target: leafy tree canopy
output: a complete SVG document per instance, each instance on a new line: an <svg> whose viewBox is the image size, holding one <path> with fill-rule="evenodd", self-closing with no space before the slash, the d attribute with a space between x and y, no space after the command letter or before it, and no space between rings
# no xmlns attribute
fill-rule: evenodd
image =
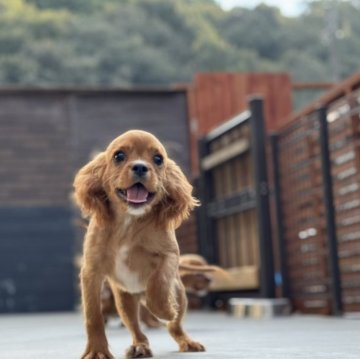
<svg viewBox="0 0 360 359"><path fill-rule="evenodd" d="M276 7L260 5L254 9L236 8L230 11L223 11L215 1L208 0L0 0L0 85L39 85L43 86L70 85L102 85L111 86L135 84L167 84L177 82L189 81L196 71L289 71L297 81L327 81L343 78L359 69L360 47L360 0L346 1L324 0L309 1L306 12L295 18L284 17Z"/></svg>

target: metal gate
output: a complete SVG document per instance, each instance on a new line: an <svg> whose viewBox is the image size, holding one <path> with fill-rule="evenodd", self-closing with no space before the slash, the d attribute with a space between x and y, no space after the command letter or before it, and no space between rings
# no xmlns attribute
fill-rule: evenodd
<svg viewBox="0 0 360 359"><path fill-rule="evenodd" d="M212 263L217 263L228 270L233 280L221 282L214 290L237 292L247 290L257 291L261 295L268 297L274 297L274 279L269 207L269 198L265 150L263 111L263 104L261 99L255 98L249 102L249 110L242 113L215 129L199 141L201 172L199 183L199 191L202 204L200 215L199 236L201 253Z"/></svg>

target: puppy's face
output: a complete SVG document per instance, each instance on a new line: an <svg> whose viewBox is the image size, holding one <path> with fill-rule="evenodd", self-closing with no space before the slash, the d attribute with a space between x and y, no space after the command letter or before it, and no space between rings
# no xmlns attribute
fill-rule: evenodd
<svg viewBox="0 0 360 359"><path fill-rule="evenodd" d="M77 172L74 182L75 194L74 198L80 207L84 216L93 217L97 224L101 226L108 225L114 222L118 214L127 213L134 216L141 216L151 211L157 225L169 228L176 228L189 215L189 211L200 203L192 196L192 187L180 169L173 160L169 159L163 146L153 135L147 132L132 129L114 140L105 151L100 153L91 161Z"/></svg>
<svg viewBox="0 0 360 359"><path fill-rule="evenodd" d="M135 216L142 215L151 210L152 206L158 203L164 195L164 191L163 180L168 158L165 150L161 143L151 134L143 131L130 131L115 139L108 147L106 151L106 159L107 165L105 178L108 179L104 184L107 194L113 203L123 211Z"/></svg>

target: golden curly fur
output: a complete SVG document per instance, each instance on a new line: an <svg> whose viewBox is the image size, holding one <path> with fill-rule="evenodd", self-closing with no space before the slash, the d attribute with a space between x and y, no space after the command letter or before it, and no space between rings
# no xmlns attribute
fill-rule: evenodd
<svg viewBox="0 0 360 359"><path fill-rule="evenodd" d="M187 303L184 287L179 276L179 250L175 235L175 230L199 202L192 196L192 187L178 166L168 156L165 149L156 137L144 131L132 130L118 137L101 153L79 171L74 180L75 199L83 214L90 219L84 243L83 262L80 275L83 307L88 341L82 359L102 359L113 358L108 348L101 311L100 293L103 280L107 279L113 291L117 309L124 323L132 335L133 342L126 354L128 358L145 357L152 356L148 339L140 329L138 316L140 295L144 296L147 307L154 316L166 321L169 332L179 345L180 351L203 351L205 347L189 338L181 326L182 317L186 311Z"/></svg>

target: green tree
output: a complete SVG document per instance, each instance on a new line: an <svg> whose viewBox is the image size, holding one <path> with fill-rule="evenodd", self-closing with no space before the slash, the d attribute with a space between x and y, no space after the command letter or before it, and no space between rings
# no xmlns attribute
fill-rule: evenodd
<svg viewBox="0 0 360 359"><path fill-rule="evenodd" d="M308 9L296 18L284 17L277 8L261 5L254 9L236 8L230 11L223 11L213 0L0 0L0 85L11 85L15 84L47 86L66 85L95 85L114 86L136 84L167 84L177 82L189 81L196 71L289 71L296 81L330 81L336 67L341 79L359 69L358 60L360 53L360 1L317 0L308 2Z"/></svg>

